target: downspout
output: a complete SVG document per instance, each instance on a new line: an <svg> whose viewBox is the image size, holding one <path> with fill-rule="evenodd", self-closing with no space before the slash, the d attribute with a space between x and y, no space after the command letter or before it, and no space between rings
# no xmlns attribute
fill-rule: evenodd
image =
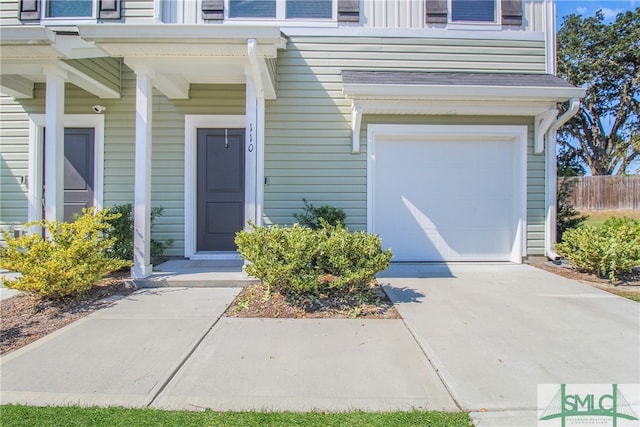
<svg viewBox="0 0 640 427"><path fill-rule="evenodd" d="M545 233L545 254L551 261L556 261L561 258L554 250L553 245L556 241L557 235L556 229L557 223L557 169L556 146L557 142L556 131L576 114L580 107L580 102L579 98L572 98L568 110L551 124L547 132L547 142L545 164L545 175L546 187L545 200L546 210Z"/></svg>

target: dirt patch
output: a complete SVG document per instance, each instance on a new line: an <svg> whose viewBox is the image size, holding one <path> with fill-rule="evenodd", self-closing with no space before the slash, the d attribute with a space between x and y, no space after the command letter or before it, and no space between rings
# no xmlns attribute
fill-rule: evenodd
<svg viewBox="0 0 640 427"><path fill-rule="evenodd" d="M225 315L230 317L289 318L349 318L380 319L400 319L399 314L379 284L374 281L367 290L356 295L342 296L338 295L302 296L285 295L275 292L269 292L268 287L264 284L253 285L243 288L227 310Z"/></svg>
<svg viewBox="0 0 640 427"><path fill-rule="evenodd" d="M0 301L0 314L2 320L0 326L0 355L4 354L22 347L99 309L110 306L116 300L133 292L136 289L124 281L129 277L129 273L114 273L87 292L76 298L70 298L54 301L41 299L25 293Z"/></svg>
<svg viewBox="0 0 640 427"><path fill-rule="evenodd" d="M615 282L611 283L608 279L602 278L590 273L583 272L575 268L565 261L559 264L548 262L534 262L530 264L533 266L567 278L573 279L597 288L638 301L640 300L640 268L636 268L632 272L618 275Z"/></svg>

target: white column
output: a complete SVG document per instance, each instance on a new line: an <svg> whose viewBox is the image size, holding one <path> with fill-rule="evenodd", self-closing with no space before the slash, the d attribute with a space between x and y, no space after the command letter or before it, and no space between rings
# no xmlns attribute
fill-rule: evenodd
<svg viewBox="0 0 640 427"><path fill-rule="evenodd" d="M150 226L151 192L152 126L152 89L151 76L148 70L136 69L136 113L135 146L134 210L134 263L131 273L133 278L145 278L152 274L152 266L150 260Z"/></svg>
<svg viewBox="0 0 640 427"><path fill-rule="evenodd" d="M256 140L257 150L256 159L257 165L256 180L257 184L256 195L256 225L262 225L263 221L263 207L265 184L264 162L265 154L265 140L264 136L265 122L265 101L263 97L257 96L256 117Z"/></svg>
<svg viewBox="0 0 640 427"><path fill-rule="evenodd" d="M45 162L45 218L49 220L64 221L64 115L65 85L66 73L55 66L46 69L46 92L45 107L46 111L45 126L45 148L44 152Z"/></svg>
<svg viewBox="0 0 640 427"><path fill-rule="evenodd" d="M256 209L256 186L260 184L256 179L257 167L257 144L256 131L257 127L256 118L257 101L255 87L250 70L249 68L246 73L246 95L245 118L246 118L245 143L245 222L251 221L257 224L258 213Z"/></svg>

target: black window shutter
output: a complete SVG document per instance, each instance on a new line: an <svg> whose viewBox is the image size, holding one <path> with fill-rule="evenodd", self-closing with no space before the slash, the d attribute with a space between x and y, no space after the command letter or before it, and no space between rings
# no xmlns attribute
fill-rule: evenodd
<svg viewBox="0 0 640 427"><path fill-rule="evenodd" d="M20 0L19 9L19 20L40 20L40 0Z"/></svg>
<svg viewBox="0 0 640 427"><path fill-rule="evenodd" d="M202 15L204 20L224 20L224 0L202 0Z"/></svg>
<svg viewBox="0 0 640 427"><path fill-rule="evenodd" d="M502 24L507 25L522 26L523 16L522 0L501 0L502 10Z"/></svg>
<svg viewBox="0 0 640 427"><path fill-rule="evenodd" d="M121 0L99 0L98 19L121 19Z"/></svg>
<svg viewBox="0 0 640 427"><path fill-rule="evenodd" d="M359 16L360 12L359 7L359 0L338 0L337 5L337 18L338 22L359 22Z"/></svg>
<svg viewBox="0 0 640 427"><path fill-rule="evenodd" d="M426 23L447 23L447 0L426 0L425 7L426 5Z"/></svg>

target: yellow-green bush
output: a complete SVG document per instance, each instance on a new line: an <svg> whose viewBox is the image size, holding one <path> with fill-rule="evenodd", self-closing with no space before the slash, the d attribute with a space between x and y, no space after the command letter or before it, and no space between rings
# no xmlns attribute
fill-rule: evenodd
<svg viewBox="0 0 640 427"><path fill-rule="evenodd" d="M353 293L362 287L368 286L376 273L387 268L392 257L390 249L383 252L380 237L362 232L351 233L341 226L332 226L322 221L321 229L314 230L297 224L292 227L255 227L251 230L238 232L235 240L242 257L250 262L246 267L247 273L258 278L275 290L286 293L308 293L317 294L331 290L339 292Z"/></svg>
<svg viewBox="0 0 640 427"><path fill-rule="evenodd" d="M628 218L611 218L599 227L587 225L567 230L564 234L562 243L558 243L555 248L558 253L572 262L576 268L589 272L597 274L602 277L608 277L611 281L615 281L615 276L621 272L629 271L640 264L640 221Z"/></svg>
<svg viewBox="0 0 640 427"><path fill-rule="evenodd" d="M4 285L10 288L38 294L44 297L55 299L74 295L89 289L105 274L131 265L130 261L116 259L108 257L108 251L114 243L114 239L105 239L103 233L110 227L109 221L117 217L106 210L97 211L92 208L83 210L83 214L71 223L45 220L29 223L24 226L41 226L47 233L47 238L34 234L13 238L5 234L7 248L0 248L0 267L21 273L21 277L14 280L5 280Z"/></svg>

